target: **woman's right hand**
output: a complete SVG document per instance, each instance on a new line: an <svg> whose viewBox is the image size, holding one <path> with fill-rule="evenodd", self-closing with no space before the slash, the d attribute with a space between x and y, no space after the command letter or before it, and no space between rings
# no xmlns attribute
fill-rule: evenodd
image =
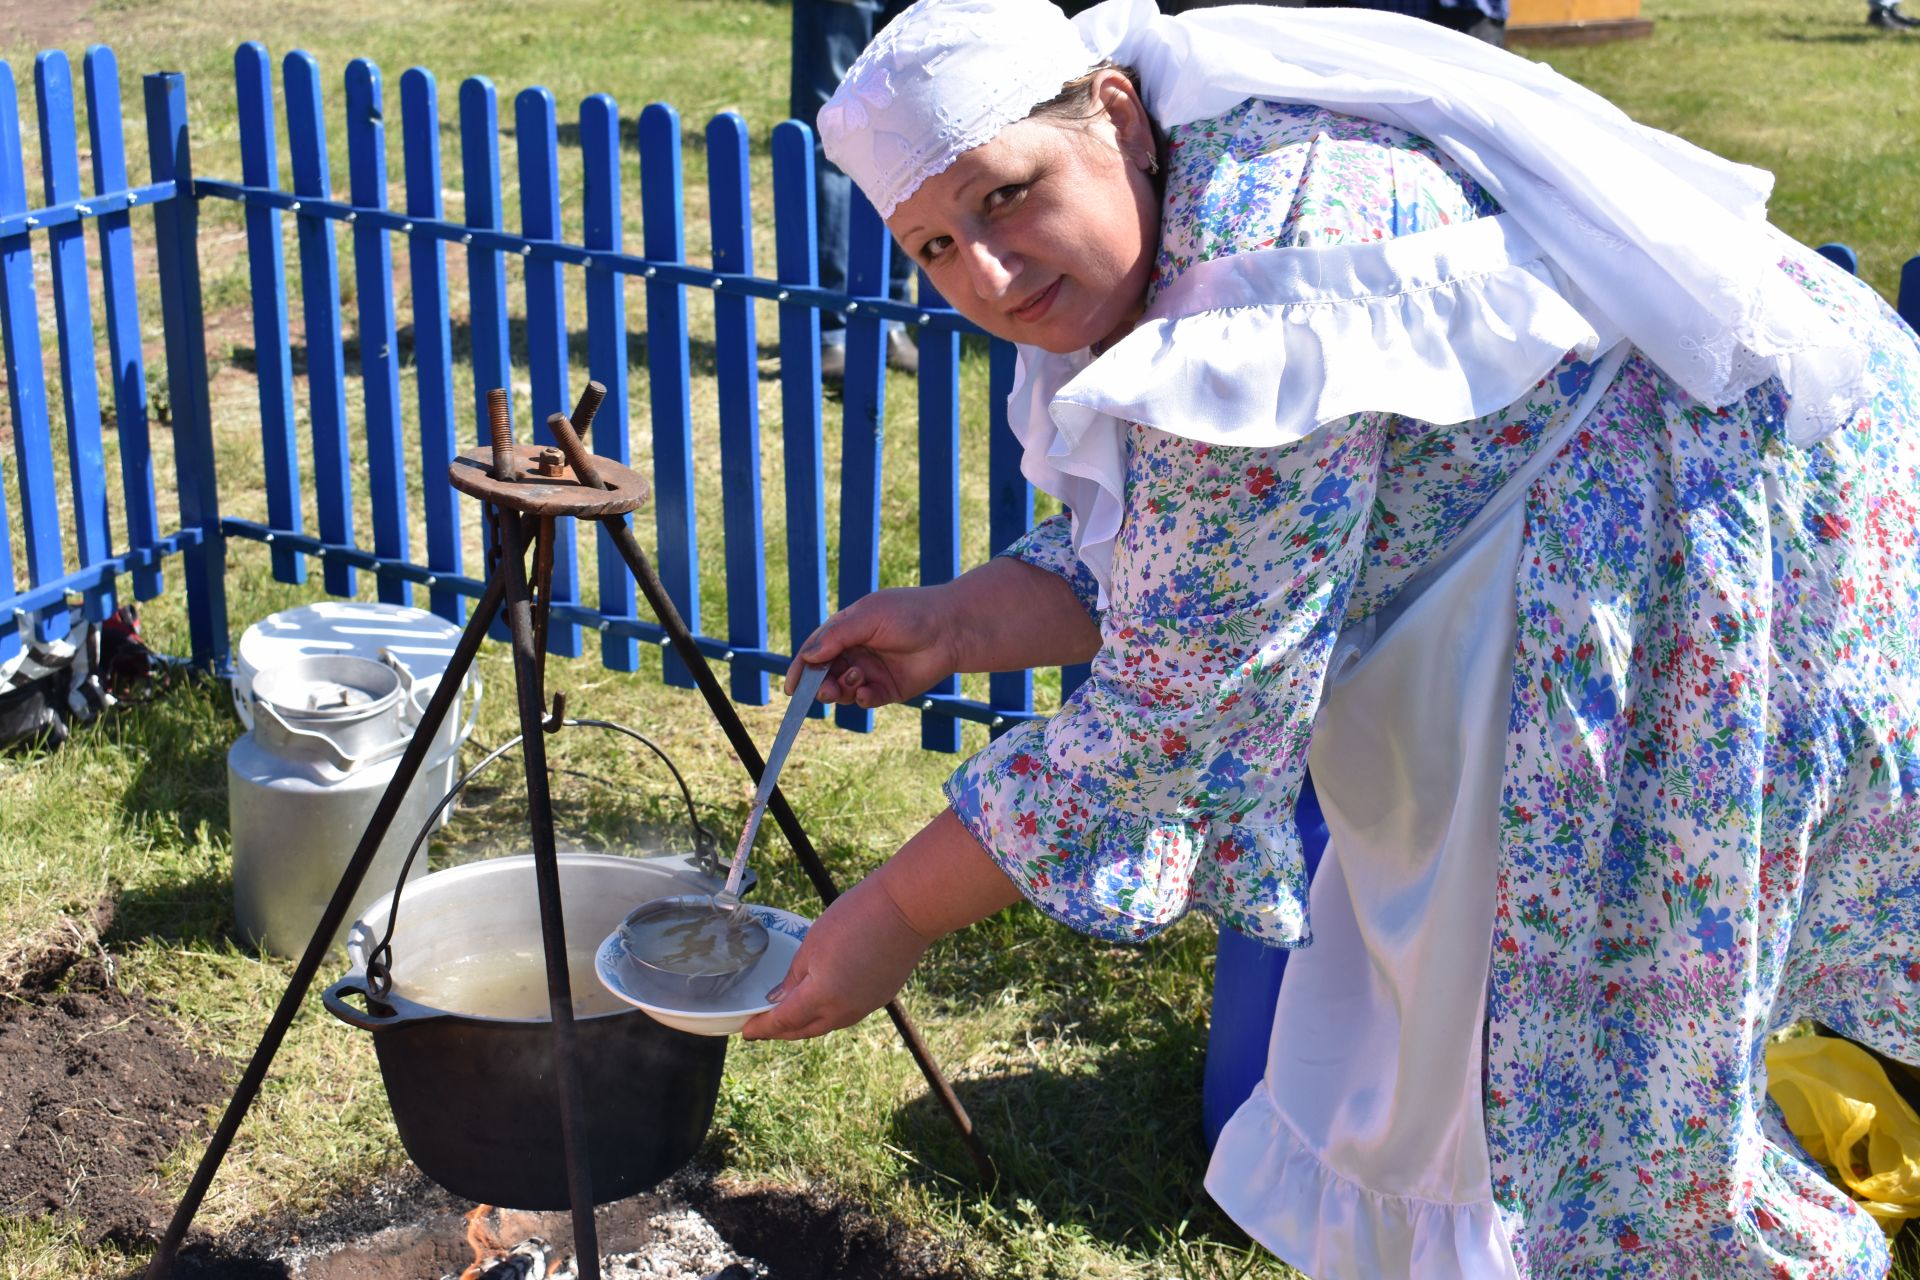
<svg viewBox="0 0 1920 1280"><path fill-rule="evenodd" d="M791 695L803 666L829 665L830 671L817 696L823 702L873 708L914 697L959 670L955 639L958 627L946 586L885 589L869 594L833 615L807 639L787 673L784 688Z"/></svg>

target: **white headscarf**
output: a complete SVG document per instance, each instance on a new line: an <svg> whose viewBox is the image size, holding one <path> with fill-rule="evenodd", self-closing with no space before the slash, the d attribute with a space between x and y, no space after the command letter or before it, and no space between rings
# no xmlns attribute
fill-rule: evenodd
<svg viewBox="0 0 1920 1280"><path fill-rule="evenodd" d="M1545 67L1420 20L1370 11L1219 7L1166 18L1151 0L1108 0L1071 21L1046 0L918 0L863 52L819 117L823 146L885 215L920 186L1105 57L1138 70L1151 116L1164 128L1221 114L1248 97L1307 103L1400 126L1428 139L1466 170L1539 243L1585 297L1686 392L1712 406L1727 405L1775 374L1791 395L1788 435L1803 444L1845 424L1863 400L1864 359L1837 324L1778 268L1782 245L1764 219L1772 175L1720 159L1670 135L1637 125L1611 104Z"/></svg>

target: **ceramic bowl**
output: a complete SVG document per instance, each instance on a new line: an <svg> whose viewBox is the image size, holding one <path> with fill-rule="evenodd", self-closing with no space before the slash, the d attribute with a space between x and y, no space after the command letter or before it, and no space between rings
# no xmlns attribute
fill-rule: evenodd
<svg viewBox="0 0 1920 1280"><path fill-rule="evenodd" d="M607 936L598 949L595 959L597 977L615 996L639 1008L663 1025L698 1035L723 1036L737 1033L752 1017L774 1007L763 997L784 977L811 923L810 919L774 907L748 903L739 909L750 911L768 930L767 950L742 979L717 996L703 998L653 987L625 950L619 928Z"/></svg>

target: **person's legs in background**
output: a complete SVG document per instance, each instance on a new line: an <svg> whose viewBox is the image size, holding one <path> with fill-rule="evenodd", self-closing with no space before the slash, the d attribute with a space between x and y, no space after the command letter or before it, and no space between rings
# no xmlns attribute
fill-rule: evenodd
<svg viewBox="0 0 1920 1280"><path fill-rule="evenodd" d="M819 287L839 293L846 291L852 183L818 148L817 113L874 34L909 4L911 0L793 0L791 115L816 130L815 180L819 244ZM822 312L822 376L833 381L843 376L845 359L845 316L836 312ZM889 364L911 372L917 369L917 352L901 325L888 324L887 351ZM896 299L907 300L912 272L910 263L896 246L891 250L889 292Z"/></svg>
<svg viewBox="0 0 1920 1280"><path fill-rule="evenodd" d="M1498 46L1505 47L1506 0L1435 0L1428 13L1422 15L1429 20Z"/></svg>
<svg viewBox="0 0 1920 1280"><path fill-rule="evenodd" d="M1916 27L1920 27L1920 20L1901 12L1898 7L1898 0L1869 0L1868 24L1878 29L1903 33Z"/></svg>

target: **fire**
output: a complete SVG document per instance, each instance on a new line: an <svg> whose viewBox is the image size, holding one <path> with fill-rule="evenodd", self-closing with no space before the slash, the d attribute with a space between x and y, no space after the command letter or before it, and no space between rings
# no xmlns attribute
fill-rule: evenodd
<svg viewBox="0 0 1920 1280"><path fill-rule="evenodd" d="M465 1214L466 1240L475 1258L460 1274L458 1280L543 1280L560 1272L564 1259L557 1250L549 1260L549 1246L541 1237L530 1234L510 1245L506 1238L530 1229L531 1223L523 1216L494 1206L481 1204Z"/></svg>

